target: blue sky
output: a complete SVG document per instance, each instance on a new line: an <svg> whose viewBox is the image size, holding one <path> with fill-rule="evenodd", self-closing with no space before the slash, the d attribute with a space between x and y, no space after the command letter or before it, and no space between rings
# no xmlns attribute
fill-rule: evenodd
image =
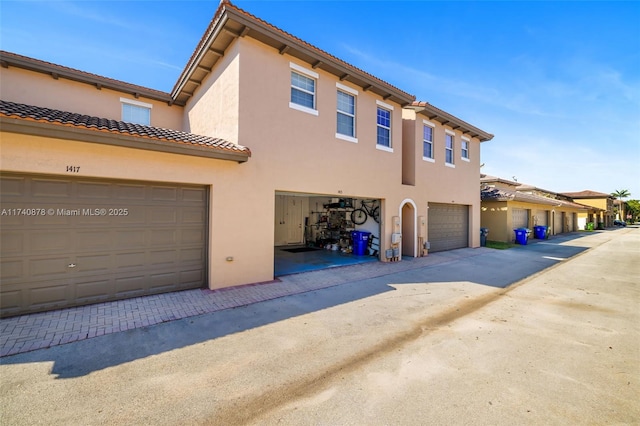
<svg viewBox="0 0 640 426"><path fill-rule="evenodd" d="M640 2L523 1L475 2L449 1L234 1L236 5L326 51L496 136L492 141L482 144L482 172L557 192L591 190L608 193L627 188L635 199L640 199ZM159 90L170 91L216 10L218 1L0 1L0 45L1 49Z"/></svg>

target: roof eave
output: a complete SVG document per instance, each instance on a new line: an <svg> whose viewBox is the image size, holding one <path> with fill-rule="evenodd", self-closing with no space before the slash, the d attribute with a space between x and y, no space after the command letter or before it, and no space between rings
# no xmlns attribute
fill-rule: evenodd
<svg viewBox="0 0 640 426"><path fill-rule="evenodd" d="M152 151L224 160L233 161L240 163L248 161L250 152L237 152L209 147L203 147L187 143L176 142L100 130L39 121L7 117L0 117L0 127L3 132L13 133L52 138L71 140Z"/></svg>
<svg viewBox="0 0 640 426"><path fill-rule="evenodd" d="M428 118L428 119L437 121L452 128L454 130L459 130L464 134L466 134L473 138L477 138L481 142L485 142L493 139L494 135L484 131L436 107L425 102L421 102L408 106L408 108L413 109L417 114L421 114Z"/></svg>
<svg viewBox="0 0 640 426"><path fill-rule="evenodd" d="M5 68L14 67L49 75L55 79L62 78L73 81L91 85L100 90L104 88L124 93L129 94L136 98L142 97L148 99L166 102L171 105L173 101L170 94L141 86L99 76L70 68L48 63L40 60L2 51L0 57L0 65Z"/></svg>
<svg viewBox="0 0 640 426"><path fill-rule="evenodd" d="M211 71L218 59L223 56L227 48L239 37L251 37L273 48L280 53L289 55L308 63L315 69L320 69L335 75L344 81L348 81L368 91L375 93L385 100L395 102L404 107L410 104L415 100L414 96L373 77L354 67L346 65L336 58L318 49L312 49L300 40L246 13L223 1L219 9L173 89L171 95L177 105L184 105L193 94L197 88Z"/></svg>

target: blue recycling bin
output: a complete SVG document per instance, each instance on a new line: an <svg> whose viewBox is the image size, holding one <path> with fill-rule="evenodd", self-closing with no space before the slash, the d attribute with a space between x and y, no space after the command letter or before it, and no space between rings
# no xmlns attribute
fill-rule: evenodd
<svg viewBox="0 0 640 426"><path fill-rule="evenodd" d="M540 239L545 239L548 237L547 234L547 226L535 226L534 229L534 234L535 238Z"/></svg>
<svg viewBox="0 0 640 426"><path fill-rule="evenodd" d="M369 240L370 232L364 231L352 231L351 235L353 244L353 254L361 256L366 254L367 249Z"/></svg>
<svg viewBox="0 0 640 426"><path fill-rule="evenodd" d="M524 228L517 228L519 229L514 229L516 243L523 245L527 245L528 236L529 234L528 229Z"/></svg>

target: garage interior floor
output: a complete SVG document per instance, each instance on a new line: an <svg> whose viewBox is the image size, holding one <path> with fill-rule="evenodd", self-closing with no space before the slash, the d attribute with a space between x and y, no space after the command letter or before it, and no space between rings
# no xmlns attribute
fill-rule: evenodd
<svg viewBox="0 0 640 426"><path fill-rule="evenodd" d="M274 276L280 276L329 268L334 267L379 261L377 257L367 255L361 256L323 249L306 248L299 246L277 246L274 252Z"/></svg>

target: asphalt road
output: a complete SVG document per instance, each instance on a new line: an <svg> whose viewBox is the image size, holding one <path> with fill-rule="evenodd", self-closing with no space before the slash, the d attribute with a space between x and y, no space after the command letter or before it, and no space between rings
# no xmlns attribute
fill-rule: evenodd
<svg viewBox="0 0 640 426"><path fill-rule="evenodd" d="M96 338L0 359L1 424L6 425L176 424L395 425L586 425L640 425L640 228L628 228L491 253L442 265L385 276L160 325ZM514 268L535 274L504 288Z"/></svg>

